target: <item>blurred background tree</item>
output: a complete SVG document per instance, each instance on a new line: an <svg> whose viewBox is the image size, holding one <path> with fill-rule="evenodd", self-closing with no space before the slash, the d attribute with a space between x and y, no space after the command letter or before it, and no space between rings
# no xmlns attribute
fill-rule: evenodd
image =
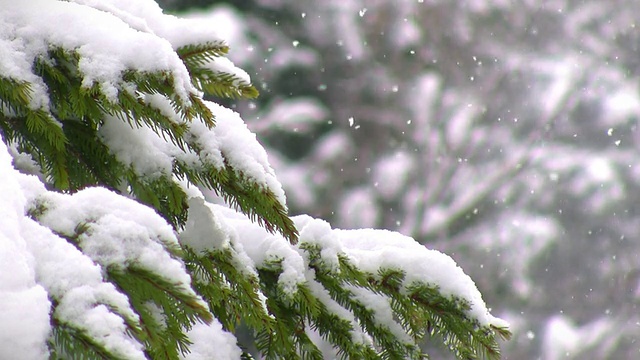
<svg viewBox="0 0 640 360"><path fill-rule="evenodd" d="M637 124L640 107L638 88L640 34L634 14L640 13L640 3L635 1L563 0L536 1L342 0L302 0L186 1L162 0L162 7L224 22L234 49L229 57L250 72L262 91L257 103L245 102L233 103L269 150L271 161L287 191L289 205L293 213L309 213L345 228L374 227L398 230L451 255L475 280L495 312L511 321L515 339L504 346L507 359L612 358L635 358L640 351L640 320L637 307L640 297L639 189L640 171Z"/></svg>

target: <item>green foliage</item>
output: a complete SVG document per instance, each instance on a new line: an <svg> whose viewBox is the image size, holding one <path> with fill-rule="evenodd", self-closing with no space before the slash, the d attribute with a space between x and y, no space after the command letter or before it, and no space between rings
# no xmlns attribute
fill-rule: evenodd
<svg viewBox="0 0 640 360"><path fill-rule="evenodd" d="M194 288L208 300L210 307L224 327L233 332L242 323L257 332L263 331L267 334L271 334L274 321L266 310L260 296L261 292L257 274L247 273L237 267L237 253L231 248L213 251L209 251L205 254L198 254L186 246L184 259L187 267L194 276Z"/></svg>
<svg viewBox="0 0 640 360"><path fill-rule="evenodd" d="M125 270L117 269L108 271L110 281L114 282L124 293L129 294L132 306L141 319L142 333L139 338L144 344L152 359L176 359L180 353L186 353L190 344L184 333L184 329L190 329L193 323L199 319L206 321L211 321L211 314L199 303L195 297L185 294L183 290L168 282L158 278L157 275L147 270L133 267ZM152 313L159 310L165 316L160 320Z"/></svg>
<svg viewBox="0 0 640 360"><path fill-rule="evenodd" d="M311 340L305 330L309 326L335 347L341 359L396 359L401 358L422 359L428 356L421 351L419 344L426 336L439 336L459 359L499 359L499 349L495 339L496 333L505 340L511 335L504 329L483 327L465 313L470 305L457 298L445 297L435 288L420 283L412 284L403 289L405 274L394 269L381 269L375 274L364 273L356 268L345 255L340 255L340 265L337 270L325 264L320 255L323 248L303 242L300 247L308 256L309 266L315 276L310 281L321 286L327 293L327 298L311 291L310 285L300 284L292 295L279 286L278 280L283 270L281 260L275 259L258 268L259 275L243 273L233 246L199 255L187 247L185 251L185 262L195 278L195 288L208 299L211 308L226 329L233 332L243 323L255 334L255 345L266 359L323 359L323 354ZM354 292L356 288L387 298L399 324L410 340L405 342L385 324L376 319L376 314L356 297ZM354 324L337 314L326 301L334 302L351 312L362 330L373 338L371 344L354 342Z"/></svg>
<svg viewBox="0 0 640 360"><path fill-rule="evenodd" d="M211 322L215 316L225 330L233 333L244 327L251 331L256 349L267 359L323 359L322 350L310 339L308 330L312 329L335 348L340 358L373 359L425 358L418 344L425 336L438 335L459 359L499 359L496 334L508 338L508 331L483 327L467 315L469 305L459 299L445 297L435 288L423 283L404 285L405 274L395 269L381 269L375 274L365 273L356 268L344 254L340 254L339 268L332 268L323 261L320 247L303 243L294 249L305 255L310 274L307 283L300 283L293 293L280 285L279 279L283 271L282 259L270 260L253 271L246 268L237 249L231 243L218 249L199 252L188 247L178 248L163 244L169 254L183 263L192 277L192 289L188 289L133 261L123 266L103 265L104 279L128 297L130 305L139 318L134 318L106 302L96 302L122 317L130 335L144 345L145 355L152 359L175 359L189 351L190 342L185 333L197 322ZM115 93L109 93L98 83L85 86L80 68L81 56L77 50L51 46L48 53L33 59L33 72L46 87L49 105L33 108L32 84L0 75L0 133L6 142L15 144L18 150L31 155L38 164L52 189L69 194L90 186L102 186L131 197L155 209L179 232L187 220L187 194L178 179L212 190L272 233L278 232L294 247L298 240L298 233L284 206L272 191L258 184L227 160L222 167L203 161L199 167L178 158L174 159L171 172L149 176L122 162L103 141L99 132L107 117L114 117L134 128L146 127L180 149L202 157L202 146L188 132L190 123L198 121L213 129L217 119L197 92L181 96L177 93L174 74L166 71L146 72L130 69L122 74ZM225 97L256 97L257 89L238 77L212 68L210 64L228 52L227 46L221 41L180 47L177 52L190 74L194 87L207 94ZM52 358L97 359L116 359L121 358L91 337L86 330L60 320L55 314L59 299L51 295L54 310L50 348ZM376 318L376 313L356 296L355 291L364 291L387 300L406 340ZM80 236L90 236L96 218L76 224L75 232L56 234L83 251ZM163 96L182 121L177 121L143 97L155 94ZM29 216L38 222L49 210L46 203L37 203L30 209ZM353 341L358 332L367 334L371 341ZM353 315L353 322L335 311L339 307Z"/></svg>
<svg viewBox="0 0 640 360"><path fill-rule="evenodd" d="M181 178L185 177L193 183L213 189L271 231L279 231L293 242L296 238L296 233L284 207L278 203L271 192L246 179L244 175L229 164L220 169L210 165L203 169L192 169L176 160L173 173L163 174L163 179L146 178L120 162L113 156L98 135L98 131L106 115L118 117L133 127L148 127L181 149L199 153L200 149L195 141L189 141L185 133L189 121L201 121L209 127L215 126L215 118L198 94L189 94L188 100L176 96L175 80L172 74L162 71L151 73L131 69L122 74L122 83L115 97L107 95L99 84L94 84L88 88L82 85L83 77L78 65L80 57L77 51L53 47L46 56L34 59L34 73L40 75L48 90L49 100L52 105L49 109L30 109L30 85L0 76L0 103L12 111L4 113L0 126L7 141L17 143L20 151L31 154L41 166L53 185L60 190L74 191L90 185L101 185L113 189L130 188L134 196L156 209L175 226L181 226L186 208L183 200L186 196L177 186L171 185L174 174ZM212 89L218 95L256 96L258 92L249 84L234 85L231 74L221 74L216 78L208 79L202 90ZM178 50L190 70L226 52L225 46L211 44L204 46L187 46ZM140 94L160 94L170 100L173 110L187 122L177 123L159 109L144 101Z"/></svg>
<svg viewBox="0 0 640 360"><path fill-rule="evenodd" d="M405 273L395 269L380 268L377 274L362 273L344 256L340 257L340 268L336 270L323 264L320 257L321 249L316 246L302 246L309 254L311 268L315 270L316 278L331 294L332 298L344 307L352 311L366 332L372 336L381 350L378 356L382 358L405 358L420 359L424 357L417 344L427 335L440 335L447 346L461 359L471 359L476 358L499 359L499 348L495 340L495 333L505 339L510 338L510 333L504 329L481 327L475 319L470 319L465 312L471 307L461 299L444 297L435 287L420 283L404 285ZM349 287L359 287L388 298L396 319L413 342L403 343L384 325L376 323L375 315L355 297Z"/></svg>
<svg viewBox="0 0 640 360"><path fill-rule="evenodd" d="M71 358L81 360L103 359L126 360L125 358L115 355L80 329L75 329L65 324L59 323L54 323L50 343L50 359L62 359Z"/></svg>
<svg viewBox="0 0 640 360"><path fill-rule="evenodd" d="M227 53L229 48L224 44L216 42L192 45L182 47L176 51L189 70L193 84L200 90L206 93L221 97L234 98L244 97L245 98L254 98L258 96L257 90L250 84L235 75L212 69L209 65L219 57Z"/></svg>

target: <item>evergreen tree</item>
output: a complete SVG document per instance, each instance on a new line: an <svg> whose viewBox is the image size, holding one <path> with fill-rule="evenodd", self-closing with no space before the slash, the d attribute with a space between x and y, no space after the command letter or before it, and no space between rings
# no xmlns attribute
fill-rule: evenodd
<svg viewBox="0 0 640 360"><path fill-rule="evenodd" d="M228 46L207 23L168 16L152 1L35 0L22 4L3 1L1 10L0 59L0 222L0 357L4 359L159 359L250 358L248 347L254 346L261 358L321 359L331 353L343 358L425 358L418 342L433 335L459 358L500 358L497 337L509 338L507 323L490 315L475 285L450 258L396 233L371 230L336 231L323 221L304 216L289 218L284 195L262 148L235 112L202 98L205 94L225 98L258 96L247 75L225 58ZM242 344L235 336L241 327L249 329L252 339Z"/></svg>
<svg viewBox="0 0 640 360"><path fill-rule="evenodd" d="M514 338L502 348L505 358L530 359L635 358L640 350L637 304L640 297L637 230L638 159L638 115L640 111L637 22L633 15L640 1L556 0L541 2L472 1L286 0L241 0L210 8L204 16L232 24L235 50L229 57L249 72L262 93L256 101L237 104L251 129L260 135L286 192L290 211L312 214L344 228L377 227L406 233L428 246L450 253L470 273L496 313L512 321ZM168 3L177 8L192 2L188 0Z"/></svg>

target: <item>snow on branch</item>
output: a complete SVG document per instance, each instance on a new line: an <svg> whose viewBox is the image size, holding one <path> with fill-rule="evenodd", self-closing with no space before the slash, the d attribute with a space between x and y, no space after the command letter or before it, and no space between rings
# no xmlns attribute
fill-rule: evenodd
<svg viewBox="0 0 640 360"><path fill-rule="evenodd" d="M305 216L289 218L284 191L268 161L267 154L237 113L202 98L206 95L255 97L248 75L223 58L228 48L207 22L189 22L165 14L152 0L77 0L71 1L37 0L21 3L0 0L0 137L0 336L0 357L111 359L172 359L235 358L250 356L234 334L248 326L254 346L265 358L424 358L419 342L428 335L437 335L460 359L481 356L498 359L497 336L509 337L508 325L490 315L474 283L448 256L422 247L412 239L392 232L372 230L334 230L325 222ZM215 205L205 201L200 189L217 192L228 204ZM15 169L23 164L41 177L24 174ZM328 355L316 339L329 343L334 351Z"/></svg>
<svg viewBox="0 0 640 360"><path fill-rule="evenodd" d="M74 1L37 0L23 4L10 3L0 12L0 16L7 29L0 34L1 51L7 55L0 58L0 83L4 84L0 102L10 115L2 125L8 142L19 144L20 151L29 153L39 161L51 183L59 189L77 190L91 184L129 190L140 200L155 207L174 225L182 226L185 194L173 177L212 189L271 231L280 231L292 241L296 238L295 229L288 218L285 197L264 150L237 113L202 99L204 92L220 96L256 96L257 92L246 73L224 58L228 48L208 22L166 16L154 1ZM99 172L95 163L108 163L113 173ZM171 187L169 194L156 191L167 185ZM252 193L252 202L241 196L244 192Z"/></svg>
<svg viewBox="0 0 640 360"><path fill-rule="evenodd" d="M68 336L67 343L71 343L82 335L97 339L93 345L95 351L107 350L120 356L133 359L145 359L141 345L126 333L139 331L139 318L131 308L127 298L102 276L100 267L75 247L45 226L24 215L29 212L36 195L48 193L36 177L19 174L11 165L11 159L4 144L0 142L0 166L3 182L0 186L3 202L3 214L0 227L3 233L3 244L8 247L2 253L17 260L2 262L2 274L20 274L13 282L3 280L0 284L10 296L1 298L28 302L20 304L7 304L13 319L0 322L5 330L0 333L13 336L0 336L0 351L11 351L2 358L11 358L19 353L27 358L37 358L46 353L45 341L51 330L51 323L59 324L53 331L60 337ZM53 315L49 315L50 306L54 307ZM4 306L0 314L8 314ZM23 333L14 333L20 329L26 329ZM68 221L63 217L56 219Z"/></svg>
<svg viewBox="0 0 640 360"><path fill-rule="evenodd" d="M277 293L295 303L309 291L316 299L318 309L326 316L334 316L338 324L342 320L350 333L349 340L329 339L347 354L356 350L348 348L354 343L371 349L381 345L390 351L394 347L388 338L403 339L404 349L396 354L416 353L418 340L427 334L444 336L454 349L484 354L491 358L500 352L490 334L497 333L505 337L509 336L508 323L491 315L474 283L450 257L437 251L428 249L408 237L389 231L367 229L355 230L332 229L326 222L306 216L295 217L294 221L300 233L299 243L293 246L281 236L268 233L243 215L223 206L205 203L197 197L192 199L186 230L180 236L183 245L202 254L228 247L238 253L236 267L263 275L268 272L277 286ZM314 313L310 311L309 317L314 320ZM378 336L370 338L371 331Z"/></svg>

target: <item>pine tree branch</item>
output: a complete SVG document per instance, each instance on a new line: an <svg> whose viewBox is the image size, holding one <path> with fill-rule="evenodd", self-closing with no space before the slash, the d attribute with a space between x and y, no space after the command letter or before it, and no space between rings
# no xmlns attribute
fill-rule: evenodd
<svg viewBox="0 0 640 360"><path fill-rule="evenodd" d="M69 358L87 360L129 360L124 357L114 354L97 342L89 335L85 332L68 325L53 320L52 332L50 340L50 346L51 350L50 359L65 359Z"/></svg>
<svg viewBox="0 0 640 360"><path fill-rule="evenodd" d="M259 94L256 88L235 75L205 68L194 68L191 72L192 82L197 89L207 94L225 98L256 98Z"/></svg>
<svg viewBox="0 0 640 360"><path fill-rule="evenodd" d="M374 341L382 351L378 356L384 359L407 358L420 359L422 355L415 341L401 342L397 335L392 333L387 324L383 325L376 322L375 313L354 297L351 287L357 287L371 291L364 275L351 266L345 257L340 258L340 271L333 269L323 262L320 254L321 250L317 245L313 246L305 243L300 246L309 254L310 266L314 271L316 280L321 283L335 301L353 313L363 330L372 337Z"/></svg>
<svg viewBox="0 0 640 360"><path fill-rule="evenodd" d="M133 308L141 317L141 323L146 337L145 342L150 353L154 354L154 359L164 358L169 359L175 359L179 353L186 352L190 343L188 339L184 333L185 329L189 329L198 320L210 322L213 318L207 308L203 308L197 298L186 294L181 288L161 278L148 270L136 267L130 267L125 270L114 268L107 269L109 279L117 285L124 293L128 294ZM159 322L157 317L150 313L149 308L150 303L157 306L162 315L163 322Z"/></svg>
<svg viewBox="0 0 640 360"><path fill-rule="evenodd" d="M188 67L195 66L201 66L215 59L215 58L223 56L227 54L229 50L228 46L222 41L212 41L199 44L192 44L180 47L176 51L179 56Z"/></svg>
<svg viewBox="0 0 640 360"><path fill-rule="evenodd" d="M208 302L211 310L226 329L233 332L242 322L256 332L262 331L271 332L274 320L267 311L263 302L264 296L259 285L259 279L255 276L237 268L237 256L232 248L228 248L214 251L209 251L204 254L196 254L190 247L185 247L185 262L187 267L194 275L194 286L198 291Z"/></svg>
<svg viewBox="0 0 640 360"><path fill-rule="evenodd" d="M331 345L340 358L371 359L424 358L417 342L427 335L439 335L458 358L499 358L496 336L509 337L509 330L483 324L469 315L470 304L457 297L443 295L437 286L420 282L407 284L407 275L400 269L382 267L371 273L359 269L343 251L336 255L335 263L324 258L322 245L298 244L298 229L288 214L282 190L257 141L239 118L227 116L224 110L204 101L202 92L223 97L256 97L258 93L246 76L222 56L229 50L223 41L211 41L167 50L168 66L125 68L136 61L123 61L122 72L103 77L83 73L84 50L50 43L37 54L19 53L33 65L28 79L38 78L32 83L0 75L0 134L36 160L57 192L35 189L27 211L32 220L49 229L42 229L88 264L84 269L96 270L91 283L69 286L73 290L86 286L97 300L81 292L83 311L78 322L63 311L77 299L67 300L64 285L47 289L54 306L50 347L52 357L88 359L127 358L100 338L102 329L86 324L96 308L104 318L115 322L111 333L140 358L173 360L188 353L195 340L186 336L196 323L218 319L226 331L232 332L246 326L252 333L258 350L265 359L322 359L325 355L313 339L317 333ZM266 230L287 251L292 253L297 265L292 267L283 256L270 257L256 266L237 238L222 247L199 251L178 243L175 233L187 226L189 185L211 189ZM241 145L254 146L248 160L235 154ZM242 134L240 145L226 137L224 131ZM115 195L116 191L134 197L137 202ZM154 211L138 203L147 204L168 221L162 221ZM128 155L139 146L142 156ZM297 277L293 283L288 277L292 270ZM381 313L390 316L384 321L378 318ZM148 172L144 162L154 162ZM189 72L190 81L176 54ZM87 188L94 185L113 189Z"/></svg>

